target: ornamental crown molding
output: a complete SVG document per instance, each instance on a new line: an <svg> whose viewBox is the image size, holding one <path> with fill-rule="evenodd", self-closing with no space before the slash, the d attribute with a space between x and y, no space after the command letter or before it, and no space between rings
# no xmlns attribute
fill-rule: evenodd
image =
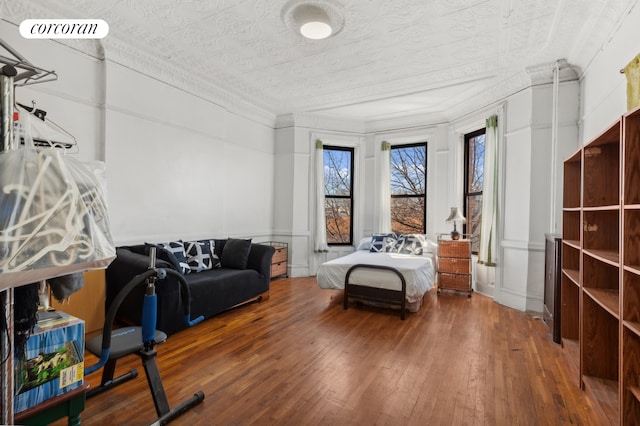
<svg viewBox="0 0 640 426"><path fill-rule="evenodd" d="M182 90L195 96L218 105L226 110L243 116L259 123L273 128L276 115L267 108L268 100L252 99L247 99L241 91L232 91L221 88L194 72L185 72L184 68L166 58L159 56L137 47L133 43L121 39L110 33L105 39L66 39L46 40L50 42L58 43L102 61L108 60L130 68L136 71ZM45 16L49 18L62 18L70 16L68 12L53 1L44 6L33 2L0 2L0 15L5 20L18 26L23 20L38 16ZM37 63L36 58L26 58Z"/></svg>
<svg viewBox="0 0 640 426"><path fill-rule="evenodd" d="M276 129L291 128L289 127L323 130L342 131L340 132L361 134L365 132L364 123L356 120L348 120L325 116L313 113L309 113L295 112L297 113L282 114L277 116L274 127Z"/></svg>
<svg viewBox="0 0 640 426"><path fill-rule="evenodd" d="M213 103L228 111L237 113L265 125L273 126L276 115L266 108L244 98L243 94L226 90L191 72L185 72L184 68L177 65L171 61L149 53L115 37L110 37L104 41L105 49L105 59L131 68L136 71L182 90L197 97Z"/></svg>
<svg viewBox="0 0 640 426"><path fill-rule="evenodd" d="M540 64L527 67L525 70L531 80L531 84L541 84L550 83L553 81L554 71L557 67L559 71L559 81L563 82L565 81L578 80L580 72L578 68L570 64L564 59L560 59L555 62Z"/></svg>

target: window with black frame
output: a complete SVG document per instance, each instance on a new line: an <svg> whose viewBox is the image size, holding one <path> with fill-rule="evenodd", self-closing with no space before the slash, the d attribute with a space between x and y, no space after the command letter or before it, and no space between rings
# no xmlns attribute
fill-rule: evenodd
<svg viewBox="0 0 640 426"><path fill-rule="evenodd" d="M391 194L391 224L393 232L407 234L418 233L423 235L426 231L426 198L427 142L391 146L390 156Z"/></svg>
<svg viewBox="0 0 640 426"><path fill-rule="evenodd" d="M353 238L353 186L354 164L354 149L348 147L324 146L323 153L325 196L325 209L327 240L327 245L351 245Z"/></svg>
<svg viewBox="0 0 640 426"><path fill-rule="evenodd" d="M466 223L464 226L464 233L470 235L472 240L472 252L477 255L479 246L481 226L484 176L484 159L485 137L486 130L484 128L465 135L464 141L464 208Z"/></svg>

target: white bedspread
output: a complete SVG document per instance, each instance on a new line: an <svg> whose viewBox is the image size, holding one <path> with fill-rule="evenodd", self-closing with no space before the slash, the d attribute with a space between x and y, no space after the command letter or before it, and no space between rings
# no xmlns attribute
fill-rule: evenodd
<svg viewBox="0 0 640 426"><path fill-rule="evenodd" d="M435 285L435 276L434 259L432 255L420 256L395 253L373 253L362 249L345 256L323 263L317 271L317 280L319 287L326 289L344 289L345 278L349 268L356 264L364 264L388 266L395 268L404 276L406 283L406 302L413 303L418 301ZM399 289L400 281L395 273L388 271L372 269L360 269L353 272L350 277L350 283L365 284L371 287L391 289Z"/></svg>

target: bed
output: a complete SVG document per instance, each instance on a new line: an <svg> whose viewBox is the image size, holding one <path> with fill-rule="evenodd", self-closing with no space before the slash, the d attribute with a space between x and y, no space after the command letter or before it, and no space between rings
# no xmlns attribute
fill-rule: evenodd
<svg viewBox="0 0 640 426"><path fill-rule="evenodd" d="M393 251L397 244L393 245L388 240L379 250L373 249L362 240L357 250L345 256L328 261L319 266L316 277L319 287L325 289L341 289L345 291L344 306L346 310L350 299L377 306L399 308L402 320L406 311L416 312L420 309L424 295L428 291L435 286L435 249L428 248L428 243L418 250L419 254L411 254L404 250Z"/></svg>

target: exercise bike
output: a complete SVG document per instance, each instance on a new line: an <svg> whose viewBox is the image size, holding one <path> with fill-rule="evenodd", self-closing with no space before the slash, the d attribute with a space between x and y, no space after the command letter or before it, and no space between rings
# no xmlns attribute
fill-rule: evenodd
<svg viewBox="0 0 640 426"><path fill-rule="evenodd" d="M98 387L90 389L87 394L87 399L136 377L139 373L134 369L114 379L116 363L118 359L130 354L136 354L141 358L158 417L152 425L164 425L203 401L204 393L199 391L172 410L169 405L156 362L157 352L154 348L155 344L163 342L167 339L166 333L155 329L157 318L157 298L155 290L156 279L164 279L168 273L178 279L185 315L184 320L188 326L196 325L204 319L201 315L193 320L190 319L190 291L184 277L177 271L155 267L156 247L150 247L150 262L148 270L136 276L121 289L110 306L106 315L102 336L97 336L86 341L86 349L100 359L97 363L84 369L87 375L103 368L101 383ZM146 286L142 315L142 326L123 327L113 330L113 324L117 312L125 297L145 280Z"/></svg>

